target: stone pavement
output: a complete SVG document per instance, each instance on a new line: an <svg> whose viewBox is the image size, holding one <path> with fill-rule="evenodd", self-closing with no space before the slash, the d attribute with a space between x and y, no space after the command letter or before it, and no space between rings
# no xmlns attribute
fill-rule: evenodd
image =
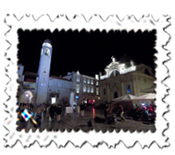
<svg viewBox="0 0 175 155"><path fill-rule="evenodd" d="M156 129L154 125L144 124L140 121L136 121L131 119L126 119L126 121L121 121L119 117L117 117L117 123L115 124L107 124L107 122L101 123L96 123L93 118L96 116L104 119L103 110L99 110L87 109L85 111L85 115L83 118L79 117L77 117L76 113L73 113L73 114L66 117L64 115L64 109L62 112L61 116L61 120L59 123L55 121L51 122L47 119L49 118L45 118L44 121L41 126L40 131L42 131L45 129L49 130L48 131L52 130L56 131L59 130L63 131L66 129L70 132L73 128L76 132L77 131L80 129L81 129L85 132L87 132L91 130L92 128L96 130L97 131L102 130L102 132L105 132L106 130L111 131L115 130L118 132L122 129L125 131L129 130L132 132L136 130L140 132L143 130L145 132L149 130L151 130L153 133ZM90 119L91 120L93 125L93 127L88 127L87 123ZM30 122L29 127L30 128L34 127L33 126Z"/></svg>

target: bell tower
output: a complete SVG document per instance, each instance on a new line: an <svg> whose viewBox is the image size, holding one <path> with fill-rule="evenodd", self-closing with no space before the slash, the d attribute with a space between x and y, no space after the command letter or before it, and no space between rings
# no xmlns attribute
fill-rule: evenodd
<svg viewBox="0 0 175 155"><path fill-rule="evenodd" d="M51 59L52 53L52 48L51 41L47 39L46 39L42 45L40 60L39 64L38 73L39 76L38 79L37 96L36 103L46 103L47 101L47 96L49 80L50 72Z"/></svg>

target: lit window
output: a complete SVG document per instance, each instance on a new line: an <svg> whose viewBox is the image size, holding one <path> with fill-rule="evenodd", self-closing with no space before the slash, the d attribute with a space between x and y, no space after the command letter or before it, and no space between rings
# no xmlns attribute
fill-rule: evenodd
<svg viewBox="0 0 175 155"><path fill-rule="evenodd" d="M90 91L90 87L88 86L87 92L89 93Z"/></svg>
<svg viewBox="0 0 175 155"><path fill-rule="evenodd" d="M96 81L96 85L98 86L98 81Z"/></svg>
<svg viewBox="0 0 175 155"><path fill-rule="evenodd" d="M91 88L91 93L95 92L94 91L94 88L92 86Z"/></svg>
<svg viewBox="0 0 175 155"><path fill-rule="evenodd" d="M127 85L127 93L131 93L130 86L131 85Z"/></svg>
<svg viewBox="0 0 175 155"><path fill-rule="evenodd" d="M79 85L76 85L76 93L79 93L80 88Z"/></svg>
<svg viewBox="0 0 175 155"><path fill-rule="evenodd" d="M88 78L87 83L90 84L90 79L89 80Z"/></svg>
<svg viewBox="0 0 175 155"><path fill-rule="evenodd" d="M86 83L86 78L85 79L84 77L83 82Z"/></svg>
<svg viewBox="0 0 175 155"><path fill-rule="evenodd" d="M80 78L81 77L77 76L77 82L80 82Z"/></svg>
<svg viewBox="0 0 175 155"><path fill-rule="evenodd" d="M96 94L99 95L99 90L100 89L96 88Z"/></svg>
<svg viewBox="0 0 175 155"><path fill-rule="evenodd" d="M93 85L93 80L91 80L91 85Z"/></svg>
<svg viewBox="0 0 175 155"><path fill-rule="evenodd" d="M83 88L83 92L86 92L86 86L84 84Z"/></svg>

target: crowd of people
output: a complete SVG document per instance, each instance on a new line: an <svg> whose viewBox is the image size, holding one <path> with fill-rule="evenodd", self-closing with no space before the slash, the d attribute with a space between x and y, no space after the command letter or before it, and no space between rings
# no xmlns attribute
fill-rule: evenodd
<svg viewBox="0 0 175 155"><path fill-rule="evenodd" d="M85 115L85 109L90 109L87 105L87 99L83 97L82 101L73 108L70 104L66 103L62 105L60 104L48 104L42 103L44 104L38 104L35 106L31 102L30 104L20 103L17 111L18 113L18 125L17 130L20 131L23 129L27 129L29 121L26 121L24 117L25 114L23 114L25 110L29 111L29 113L33 113L30 120L34 119L33 120L37 123L33 123L33 129L35 130L41 127L41 126L45 119L47 122L51 122L60 123L60 122L63 117L67 118L69 115L70 117L83 118ZM91 110L93 111L93 119L97 122L108 122L108 124L117 123L117 115L120 116L120 120L122 121L126 121L125 117L129 114L128 113L121 104L119 104L117 112L113 112L116 111L107 103L106 102L103 109L104 111L104 118L101 119L95 116L94 117L95 113L94 110L96 109ZM148 106L150 107L143 106L143 108L138 107L132 111L130 111L132 116L134 120L145 119L154 122L155 120L155 106Z"/></svg>
<svg viewBox="0 0 175 155"><path fill-rule="evenodd" d="M134 109L126 109L126 107L125 106L125 110L121 103L118 104L118 108L113 109L110 104L106 103L105 102L104 111L104 117L106 120L110 118L111 117L113 117L113 122L115 122L115 118L114 115L119 116L121 121L126 121L126 119L125 117L134 119L135 120L146 121L150 123L154 123L155 121L156 114L155 111L156 107L153 103L148 106L147 104L142 103L142 106L138 106Z"/></svg>
<svg viewBox="0 0 175 155"><path fill-rule="evenodd" d="M43 103L44 104L37 104L35 107L33 103L27 103L29 104L24 103L20 103L19 106L18 111L17 109L18 115L18 120L19 118L17 130L20 131L23 129L27 129L27 128L29 121L26 121L22 114L25 110L29 111L29 112L34 114L32 117L36 123L37 124L33 124L34 131L35 130L41 127L41 125L44 121L44 119L45 119L50 122L56 121L58 124L61 120L61 116L63 109L65 112L64 116L67 118L68 115L71 115L71 113L67 113L67 110L65 110L69 107L73 112L73 109L70 104L66 103L64 105L58 104L51 104L51 105ZM77 119L79 117L83 118L84 117L87 100L86 98L83 98L80 104L77 104L75 110L76 115Z"/></svg>
<svg viewBox="0 0 175 155"><path fill-rule="evenodd" d="M104 116L105 120L111 120L112 123L116 123L117 121L117 116L114 112L113 114L113 107L110 107L108 103L105 103L104 110ZM119 108L120 114L120 116L121 120L127 121L126 120L124 116L123 117L124 113L124 110L122 105L119 105L120 109Z"/></svg>

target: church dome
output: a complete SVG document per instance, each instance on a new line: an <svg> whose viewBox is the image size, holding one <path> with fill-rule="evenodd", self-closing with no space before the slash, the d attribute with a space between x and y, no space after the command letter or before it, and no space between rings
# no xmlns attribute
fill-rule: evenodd
<svg viewBox="0 0 175 155"><path fill-rule="evenodd" d="M128 68L131 67L131 66L136 64L135 60L132 58L128 56L124 56L120 58L119 61L120 64L126 64L124 65Z"/></svg>

